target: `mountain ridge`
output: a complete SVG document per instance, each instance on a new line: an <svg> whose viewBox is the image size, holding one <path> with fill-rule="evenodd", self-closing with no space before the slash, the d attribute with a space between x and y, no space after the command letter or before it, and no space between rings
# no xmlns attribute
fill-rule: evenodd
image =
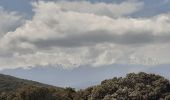
<svg viewBox="0 0 170 100"><path fill-rule="evenodd" d="M87 66L77 67L79 68L65 70L57 67L47 67L49 66L43 67L36 67L29 69L18 68L16 69L5 69L1 71L0 72L0 73L10 75L24 79L27 79L37 81L41 83L43 83L61 87L72 87L78 89L86 88L93 85L98 84L103 80L115 77L123 77L128 73L135 72L137 73L143 71L141 72L153 73L158 74L165 77L165 78L170 79L170 75L169 71L170 69L169 65L151 66L130 65L119 65L113 64L115 65L107 66L95 67Z"/></svg>
<svg viewBox="0 0 170 100"><path fill-rule="evenodd" d="M6 89L5 90L7 91L11 91L15 90L19 88L23 88L21 87L31 85L34 86L39 86L53 88L54 88L58 89L56 88L61 89L58 87L54 86L38 82L30 80L17 78L13 76L9 75L0 74L0 92L3 91L4 91L3 89L4 85L8 86L10 88Z"/></svg>

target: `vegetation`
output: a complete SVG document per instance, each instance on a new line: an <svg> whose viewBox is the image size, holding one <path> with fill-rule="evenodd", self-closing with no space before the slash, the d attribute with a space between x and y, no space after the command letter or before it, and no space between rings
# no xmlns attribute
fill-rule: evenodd
<svg viewBox="0 0 170 100"><path fill-rule="evenodd" d="M22 85L20 80L20 79L15 78L13 80L15 84L20 84L18 85L14 85L20 87L18 88L13 86L11 81L8 82L8 76L5 78L0 77L0 100L170 100L170 84L168 80L161 76L152 74L147 74L142 72L137 74L133 73L127 74L127 76L123 78L122 77L118 78L115 78L102 81L100 85L93 86L83 90L75 91L74 89L70 88L61 88L50 86L25 80L25 81L22 80Z"/></svg>
<svg viewBox="0 0 170 100"><path fill-rule="evenodd" d="M38 82L27 80L17 78L12 76L0 74L0 93L6 91L4 92L9 92L14 91L20 88L27 86L38 86L47 87L51 88L62 89L62 88L57 87L45 84L40 83Z"/></svg>
<svg viewBox="0 0 170 100"><path fill-rule="evenodd" d="M99 85L82 90L78 92L80 95L82 100L160 100L170 100L170 84L168 80L158 75L151 74L147 74L142 72L137 74L133 73L128 74L125 78L115 78L107 80L102 81L101 84L102 85Z"/></svg>
<svg viewBox="0 0 170 100"><path fill-rule="evenodd" d="M60 91L62 90L58 90L51 88L42 87L32 86L26 86L28 87L24 87L14 92L6 93L5 92L1 94L0 99L1 100L72 100L71 96L68 96L66 93L68 92L64 90Z"/></svg>

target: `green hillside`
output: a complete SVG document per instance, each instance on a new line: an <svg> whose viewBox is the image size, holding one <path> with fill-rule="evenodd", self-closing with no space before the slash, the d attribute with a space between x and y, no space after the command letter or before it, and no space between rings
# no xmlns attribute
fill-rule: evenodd
<svg viewBox="0 0 170 100"><path fill-rule="evenodd" d="M123 78L122 77L118 78L115 77L115 78L102 81L100 85L93 86L83 90L75 91L74 89L70 88L61 88L48 85L32 81L25 80L16 78L11 76L4 75L0 75L0 100L170 100L170 85L169 80L168 80L161 76L153 74L149 74L141 72L137 74L133 73L127 74L127 76Z"/></svg>
<svg viewBox="0 0 170 100"><path fill-rule="evenodd" d="M38 86L47 87L51 88L62 89L62 88L57 87L45 84L44 84L37 82L29 80L21 79L11 76L7 75L0 74L0 92L7 91L5 92L11 91L15 91L17 89L21 88L25 86Z"/></svg>

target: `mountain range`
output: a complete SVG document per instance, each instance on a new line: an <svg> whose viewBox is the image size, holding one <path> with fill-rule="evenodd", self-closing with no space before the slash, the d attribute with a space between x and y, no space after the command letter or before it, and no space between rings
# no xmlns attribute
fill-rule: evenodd
<svg viewBox="0 0 170 100"><path fill-rule="evenodd" d="M165 77L165 78L170 79L170 75L169 71L170 69L169 65L165 65L149 66L137 65L133 65L113 64L115 65L97 67L85 66L81 66L77 68L71 69L64 69L61 67L48 66L44 67L34 67L27 69L20 68L14 69L8 69L0 70L0 73L3 74L14 76L19 78L32 80L34 81L38 81L38 82L52 85L62 87L72 87L76 89L76 90L80 89L84 89L90 86L98 84L103 80L108 79L115 77L124 77L126 74L134 72L136 73L140 72L153 73L158 74Z"/></svg>

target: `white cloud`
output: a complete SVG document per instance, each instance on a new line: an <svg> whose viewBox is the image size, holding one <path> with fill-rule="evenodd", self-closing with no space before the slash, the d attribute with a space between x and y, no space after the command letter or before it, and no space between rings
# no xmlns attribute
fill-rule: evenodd
<svg viewBox="0 0 170 100"><path fill-rule="evenodd" d="M57 6L61 8L64 11L74 11L82 13L90 13L100 15L112 17L125 15L129 15L133 13L138 11L139 10L143 7L143 3L142 2L128 1L123 2L119 4L113 3L109 3L111 4L102 2L92 3L87 1L73 2L61 1L57 3Z"/></svg>
<svg viewBox="0 0 170 100"><path fill-rule="evenodd" d="M34 8L35 14L33 18L24 25L13 32L8 32L0 41L0 66L3 66L11 68L19 67L38 66L36 65L45 66L51 65L56 66L64 66L64 68L70 68L77 67L83 65L99 66L104 65L109 65L114 63L127 64L134 63L147 65L151 65L158 60L162 64L170 62L169 55L167 55L170 41L170 14L164 14L160 15L150 18L133 18L122 16L123 15L130 14L127 10L126 13L122 13L120 14L115 12L109 13L104 13L108 11L104 11L96 10L101 7L102 9L106 8L114 11L116 4L106 4L102 3L97 4L93 4L89 2L71 2L73 3L65 2L39 2L38 4L34 4ZM76 7L80 7L81 4L82 8L83 9L77 10ZM116 5L122 9L120 5L124 5L124 3ZM93 10L88 10L88 7L92 9ZM135 4L139 4L136 1ZM73 6L69 6L70 3ZM117 15L117 17L111 17Z"/></svg>
<svg viewBox="0 0 170 100"><path fill-rule="evenodd" d="M0 37L1 37L5 34L10 31L14 31L17 27L23 23L23 17L22 19L23 16L17 14L17 12L11 12L5 11L1 6L0 9L0 30L1 28L0 33Z"/></svg>

